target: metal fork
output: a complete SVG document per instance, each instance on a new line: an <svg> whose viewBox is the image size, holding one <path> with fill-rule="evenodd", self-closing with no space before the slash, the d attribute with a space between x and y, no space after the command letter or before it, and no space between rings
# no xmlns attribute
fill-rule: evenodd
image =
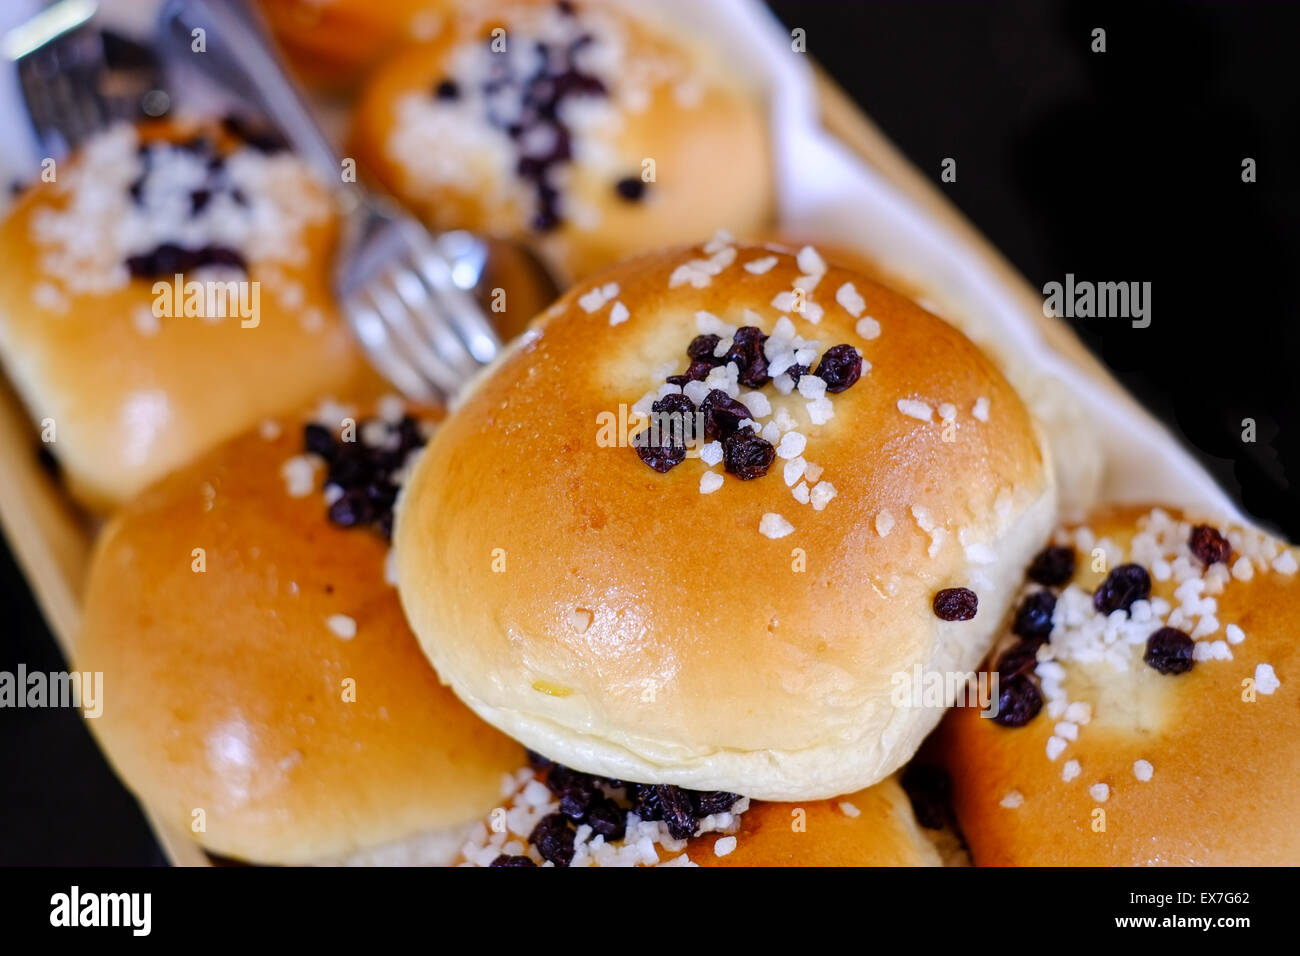
<svg viewBox="0 0 1300 956"><path fill-rule="evenodd" d="M388 201L342 181L340 162L279 62L256 15L240 0L167 0L160 13L160 37L180 43L188 53L193 29L205 30L207 52L189 58L222 87L259 104L298 153L328 182L336 183L346 216L344 238L335 273L335 289L347 318L374 365L412 399L450 401L473 373L499 353L500 341L478 301L454 281L450 263L423 225Z"/></svg>
<svg viewBox="0 0 1300 956"><path fill-rule="evenodd" d="M125 37L101 32L91 23L98 6L96 0L60 0L5 35L2 53L15 64L20 87L42 156L60 158L115 119L134 119L143 114L156 115L166 110L169 100L160 94L161 68L151 52Z"/></svg>

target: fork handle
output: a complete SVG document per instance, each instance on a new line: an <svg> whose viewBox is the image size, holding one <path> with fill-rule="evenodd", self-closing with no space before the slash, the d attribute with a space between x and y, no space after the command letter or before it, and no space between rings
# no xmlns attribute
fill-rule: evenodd
<svg viewBox="0 0 1300 956"><path fill-rule="evenodd" d="M242 0L167 0L159 14L159 35L189 51L193 29L202 28L206 34L206 52L189 54L199 69L218 84L258 103L300 156L328 183L340 184L340 167L337 155L310 113L301 95L283 67L257 14Z"/></svg>

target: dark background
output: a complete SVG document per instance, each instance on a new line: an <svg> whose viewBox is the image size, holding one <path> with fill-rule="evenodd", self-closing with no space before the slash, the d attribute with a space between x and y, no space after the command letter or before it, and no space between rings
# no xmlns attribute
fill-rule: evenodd
<svg viewBox="0 0 1300 956"><path fill-rule="evenodd" d="M1152 282L1152 326L1143 330L1115 320L1076 320L1075 330L1132 392L1173 430L1250 515L1300 540L1300 510L1292 483L1300 477L1300 445L1293 427L1300 400L1296 281L1300 257L1300 72L1296 65L1300 8L1282 3L1153 3L939 2L935 0L800 3L771 0L769 5L788 25L806 30L808 49L919 168L937 182L943 157L956 158L959 181L939 187L1038 288L1071 272L1082 280ZM0 864L157 864L163 860L134 802L115 780L74 711L0 709ZM57 670L64 665L8 550L0 550L0 591L6 640L0 641L0 670ZM1107 29L1107 53L1090 53L1092 28ZM1241 182L1241 160L1257 160L1257 183ZM1257 443L1241 442L1243 418L1257 421Z"/></svg>

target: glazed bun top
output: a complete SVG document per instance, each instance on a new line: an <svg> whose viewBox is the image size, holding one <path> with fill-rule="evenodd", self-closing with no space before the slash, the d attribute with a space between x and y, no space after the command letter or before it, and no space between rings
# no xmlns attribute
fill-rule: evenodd
<svg viewBox="0 0 1300 956"><path fill-rule="evenodd" d="M362 417L356 409L322 407L310 437L297 417L267 422L161 481L125 507L105 529L93 558L76 656L78 668L104 673L102 713L87 722L124 781L160 819L224 856L262 863L308 864L387 848L382 859L412 861L399 853L440 849L431 832L476 821L499 799L502 780L524 760L522 748L476 718L437 680L406 625L393 586L386 581L385 496L361 489L389 487L390 468L418 443L419 427L388 402L383 416ZM353 454L329 453L328 434L338 436L345 416L358 422ZM462 840L453 834L441 858L415 857L420 862L447 862ZM328 476L343 481L344 495L322 493ZM334 456L330 467L308 448Z"/></svg>
<svg viewBox="0 0 1300 956"><path fill-rule="evenodd" d="M436 36L465 0L282 0L257 0L267 22L298 76L314 86L332 90L344 89L359 81L394 50L406 44Z"/></svg>
<svg viewBox="0 0 1300 956"><path fill-rule="evenodd" d="M233 119L225 123L169 123L143 127L115 126L91 139L76 156L51 168L53 179L29 186L0 228L0 346L6 370L78 497L105 510L128 499L153 480L268 415L287 412L366 375L365 363L331 303L329 263L336 232L335 210L327 192L274 137Z"/></svg>
<svg viewBox="0 0 1300 956"><path fill-rule="evenodd" d="M963 708L952 711L935 741L953 776L954 806L977 865L1300 865L1300 836L1294 822L1300 814L1300 654L1294 637L1300 602L1297 550L1255 530L1159 508L1109 508L1057 533L1051 550L1035 561L1010 633L1000 641L993 662L999 673L1003 716L991 721Z"/></svg>
<svg viewBox="0 0 1300 956"><path fill-rule="evenodd" d="M616 3L492 1L464 5L433 41L393 55L367 84L358 104L351 146L361 165L438 229L460 228L530 241L560 274L577 278L630 253L685 242L723 227L742 234L756 231L767 222L774 202L765 110L758 95L738 78L738 70L697 41Z"/></svg>
<svg viewBox="0 0 1300 956"><path fill-rule="evenodd" d="M938 708L898 708L890 701L894 674L914 667L968 671L982 658L1028 562L1054 522L1053 479L1033 423L1009 385L961 334L895 293L821 260L815 250L736 245L719 236L704 246L646 256L617 266L563 297L475 386L436 436L405 491L395 535L401 596L413 628L441 676L480 715L541 753L581 770L626 779L788 801L850 793L884 778L908 758L941 715ZM635 448L648 414L661 426L657 440ZM675 423L705 433L690 448L675 440Z"/></svg>

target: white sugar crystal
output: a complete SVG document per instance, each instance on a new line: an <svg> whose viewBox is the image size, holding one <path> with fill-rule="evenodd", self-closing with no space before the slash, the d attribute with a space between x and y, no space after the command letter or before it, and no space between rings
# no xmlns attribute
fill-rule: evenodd
<svg viewBox="0 0 1300 956"><path fill-rule="evenodd" d="M706 254L713 255L726 250L734 240L732 234L726 229L719 228L710 239L702 248Z"/></svg>
<svg viewBox="0 0 1300 956"><path fill-rule="evenodd" d="M802 504L808 504L810 500L810 491L809 487L805 481L800 481L792 490L792 494L797 501Z"/></svg>
<svg viewBox="0 0 1300 956"><path fill-rule="evenodd" d="M759 527L760 533L772 539L777 539L787 536L795 530L792 524L779 514L775 513L765 513L761 518Z"/></svg>
<svg viewBox="0 0 1300 956"><path fill-rule="evenodd" d="M972 409L972 415L978 420L986 423L989 419L989 413L990 403L988 398L981 396L976 401Z"/></svg>
<svg viewBox="0 0 1300 956"><path fill-rule="evenodd" d="M777 456L784 460L792 460L800 457L806 448L807 440L806 436L799 432L791 430L784 433L776 450Z"/></svg>
<svg viewBox="0 0 1300 956"><path fill-rule="evenodd" d="M789 375L784 373L773 376L772 384L780 395L789 395L795 390L795 384Z"/></svg>
<svg viewBox="0 0 1300 956"><path fill-rule="evenodd" d="M783 290L775 295L770 304L774 308L781 312L790 312L795 310L795 306L799 301L794 291L790 290Z"/></svg>
<svg viewBox="0 0 1300 956"><path fill-rule="evenodd" d="M1284 551L1273 560L1271 564L1272 569L1280 574L1291 575L1296 573L1298 566L1296 557L1294 551L1289 549Z"/></svg>
<svg viewBox="0 0 1300 956"><path fill-rule="evenodd" d="M142 305L136 307L132 312L132 322L137 332L144 336L151 337L158 334L161 329L161 322L150 307Z"/></svg>
<svg viewBox="0 0 1300 956"><path fill-rule="evenodd" d="M714 847L715 856L720 857L725 857L735 850L737 843L737 838L734 836L725 836L716 840Z"/></svg>
<svg viewBox="0 0 1300 956"><path fill-rule="evenodd" d="M829 481L820 481L811 489L810 500L814 510L822 511L830 501L837 495L837 491Z"/></svg>
<svg viewBox="0 0 1300 956"><path fill-rule="evenodd" d="M835 294L835 300L842 307L854 318L860 317L865 308L865 300L851 282L846 282L838 288Z"/></svg>
<svg viewBox="0 0 1300 956"><path fill-rule="evenodd" d="M956 406L950 403L945 402L938 405L938 415L943 421L950 422L956 418L957 412Z"/></svg>
<svg viewBox="0 0 1300 956"><path fill-rule="evenodd" d="M1153 775L1153 765L1148 761L1144 759L1138 759L1133 765L1133 771L1137 780L1141 782L1147 782L1151 780Z"/></svg>
<svg viewBox="0 0 1300 956"><path fill-rule="evenodd" d="M1260 694L1271 695L1280 687L1280 681L1277 677L1273 667L1266 663L1259 663L1256 668L1254 676L1255 682L1255 688Z"/></svg>
<svg viewBox="0 0 1300 956"><path fill-rule="evenodd" d="M1064 713L1065 719L1078 725L1085 725L1089 723L1091 719L1091 706L1088 702L1077 701L1069 704Z"/></svg>
<svg viewBox="0 0 1300 956"><path fill-rule="evenodd" d="M609 324L614 327L627 321L630 315L629 311L625 305L620 301L616 301L611 309L609 317Z"/></svg>
<svg viewBox="0 0 1300 956"><path fill-rule="evenodd" d="M1078 725L1068 721L1063 721L1056 724L1054 730L1056 735L1068 741L1076 741L1078 738Z"/></svg>
<svg viewBox="0 0 1300 956"><path fill-rule="evenodd" d="M927 422L932 420L933 411L930 405L924 402L908 399L900 399L897 404L898 410L905 415Z"/></svg>
<svg viewBox="0 0 1300 956"><path fill-rule="evenodd" d="M806 476L810 482L817 482L821 477L823 473L823 466L810 461L806 465Z"/></svg>
<svg viewBox="0 0 1300 956"><path fill-rule="evenodd" d="M846 816L852 818L858 818L861 814L861 810L854 804L848 801L841 801L838 805L841 812Z"/></svg>
<svg viewBox="0 0 1300 956"><path fill-rule="evenodd" d="M350 640L354 638L357 632L357 623L353 618L342 614L335 614L328 617L326 621L327 626L335 635L344 640Z"/></svg>
<svg viewBox="0 0 1300 956"><path fill-rule="evenodd" d="M724 453L722 443L716 440L704 445L700 450L700 459L706 464L710 466L715 466L723 461Z"/></svg>
<svg viewBox="0 0 1300 956"><path fill-rule="evenodd" d="M881 327L879 321L870 316L862 316L855 325L855 330L859 336L866 340L873 340L879 337L881 333Z"/></svg>
<svg viewBox="0 0 1300 956"><path fill-rule="evenodd" d="M756 275L764 274L776 265L778 260L776 256L769 256L754 260L745 264L744 268L749 272Z"/></svg>
<svg viewBox="0 0 1300 956"><path fill-rule="evenodd" d="M608 300L605 293L605 289L601 287L594 287L579 297L578 302L579 306L588 314L596 312L605 305Z"/></svg>
<svg viewBox="0 0 1300 956"><path fill-rule="evenodd" d="M761 431L761 437L770 443L775 445L781 439L781 432L779 426L773 421L769 421L763 427Z"/></svg>
<svg viewBox="0 0 1300 956"><path fill-rule="evenodd" d="M1096 802L1107 802L1110 791L1108 785L1104 783L1095 783L1089 789L1089 794Z"/></svg>
<svg viewBox="0 0 1300 956"><path fill-rule="evenodd" d="M800 314L808 321L814 324L819 323L824 315L824 310L822 306L817 303L810 300L806 300Z"/></svg>
<svg viewBox="0 0 1300 956"><path fill-rule="evenodd" d="M1081 771L1081 767L1078 760L1071 759L1063 765L1061 779L1065 782L1069 782L1078 777Z"/></svg>
<svg viewBox="0 0 1300 956"><path fill-rule="evenodd" d="M1013 790L1004 795L999 805L1007 809L1016 809L1023 805L1024 799L1023 795L1019 791Z"/></svg>
<svg viewBox="0 0 1300 956"><path fill-rule="evenodd" d="M887 536L892 530L895 525L895 520L891 512L883 508L876 516L875 521L875 527L878 535L883 538Z"/></svg>
<svg viewBox="0 0 1300 956"><path fill-rule="evenodd" d="M709 494L717 490L722 487L724 480L722 475L712 471L708 471L701 475L699 490L701 494Z"/></svg>
<svg viewBox="0 0 1300 956"><path fill-rule="evenodd" d="M698 407L711 389L706 382L702 381L691 381L682 387L682 392Z"/></svg>
<svg viewBox="0 0 1300 956"><path fill-rule="evenodd" d="M783 477L787 487L792 487L804 474L807 462L801 457L796 457L786 463L783 470Z"/></svg>
<svg viewBox="0 0 1300 956"><path fill-rule="evenodd" d="M802 273L813 275L820 275L825 273L827 269L826 263L811 245L806 245L797 253L796 262Z"/></svg>
<svg viewBox="0 0 1300 956"><path fill-rule="evenodd" d="M1234 564L1232 570L1232 576L1236 579L1243 582L1251 580L1254 575L1254 567L1251 561L1244 556L1239 558Z"/></svg>
<svg viewBox="0 0 1300 956"><path fill-rule="evenodd" d="M825 425L834 415L833 403L828 398L822 397L806 403L806 407L811 423L815 425Z"/></svg>
<svg viewBox="0 0 1300 956"><path fill-rule="evenodd" d="M1049 760L1055 760L1063 753L1068 743L1063 739L1054 735L1049 737L1046 746L1046 753Z"/></svg>
<svg viewBox="0 0 1300 956"><path fill-rule="evenodd" d="M1242 629L1236 624L1228 624L1225 629L1225 635L1228 643L1234 645L1242 643L1245 639L1245 635Z"/></svg>
<svg viewBox="0 0 1300 956"><path fill-rule="evenodd" d="M700 310L695 313L697 330L701 334L713 334L722 336L732 336L737 330L736 326L728 324L715 315L705 310Z"/></svg>
<svg viewBox="0 0 1300 956"><path fill-rule="evenodd" d="M299 498L309 495L315 488L315 471L318 459L314 456L304 454L295 456L285 461L281 468L281 475L285 483L287 493L290 497Z"/></svg>
<svg viewBox="0 0 1300 956"><path fill-rule="evenodd" d="M769 398L761 392L753 391L742 394L740 400L750 411L751 415L756 418L762 418L771 414L772 409Z"/></svg>

